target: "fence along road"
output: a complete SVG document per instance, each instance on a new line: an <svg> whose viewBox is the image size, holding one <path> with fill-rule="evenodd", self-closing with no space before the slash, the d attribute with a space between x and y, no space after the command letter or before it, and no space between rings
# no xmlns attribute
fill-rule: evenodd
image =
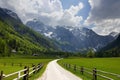
<svg viewBox="0 0 120 80"><path fill-rule="evenodd" d="M55 61L51 61L48 65L42 77L36 80L83 80L81 79L68 71L64 69L60 66L57 64L57 61L59 60L53 60Z"/></svg>
<svg viewBox="0 0 120 80"><path fill-rule="evenodd" d="M30 74L31 75L33 72L35 74L37 72L43 67L43 64L39 64L35 66L34 64L32 68L30 68L26 66L25 65L25 69L12 73L6 75L2 73L4 72L2 71L1 70L0 76L0 80L4 80L5 78L10 77L16 74L17 74L17 78L12 79L15 80L20 80L22 77L23 79L22 80L28 80ZM24 74L20 74L23 72L24 72Z"/></svg>
<svg viewBox="0 0 120 80"><path fill-rule="evenodd" d="M72 64L62 63L64 67L67 69L73 69L74 70L74 72L80 72L83 75L84 74L84 76L86 75L84 73L86 73L92 75L93 76L93 79L92 80L99 80L97 77L100 77L107 80L116 80L111 78L111 76L114 76L117 80L120 80L120 75L119 74L111 73L111 72L106 72L106 71L98 70L95 67L94 69L90 69L82 66L77 66ZM108 74L108 75L105 75L105 74ZM112 75L110 76L110 75ZM108 75L109 75L109 76ZM109 76L110 76L110 77Z"/></svg>

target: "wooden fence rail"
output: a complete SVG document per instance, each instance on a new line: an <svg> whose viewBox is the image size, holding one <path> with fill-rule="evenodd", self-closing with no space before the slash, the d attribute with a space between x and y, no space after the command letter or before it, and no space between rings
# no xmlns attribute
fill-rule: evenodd
<svg viewBox="0 0 120 80"><path fill-rule="evenodd" d="M111 72L106 72L106 71L98 70L95 68L93 70L82 66L80 67L80 66L77 66L72 64L62 63L64 67L68 68L68 69L73 69L76 72L76 71L80 71L81 74L84 75L84 73L86 73L89 74L93 76L93 80L99 80L97 79L98 75L100 77L108 80L115 80L107 76L101 75L100 73L107 74L117 77L120 80L120 75L119 74L111 73ZM99 72L101 72L99 73Z"/></svg>
<svg viewBox="0 0 120 80"><path fill-rule="evenodd" d="M10 77L17 74L17 77L12 80L18 80L22 78L24 79L22 80L28 80L29 76L32 74L34 74L38 72L43 66L43 64L39 64L35 66L34 64L34 66L30 68L26 66L25 65L24 69L10 74L5 75L3 72L4 71L1 71L0 76L0 80L2 80L6 78ZM24 74L22 74L23 71Z"/></svg>

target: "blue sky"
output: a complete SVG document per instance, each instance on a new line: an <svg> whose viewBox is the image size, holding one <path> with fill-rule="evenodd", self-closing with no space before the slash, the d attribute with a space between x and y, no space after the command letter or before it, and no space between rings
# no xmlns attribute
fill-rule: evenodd
<svg viewBox="0 0 120 80"><path fill-rule="evenodd" d="M71 5L75 5L74 6L78 5L78 3L82 2L84 6L82 10L79 11L78 15L83 17L83 18L85 21L88 16L90 11L90 7L91 9L89 2L88 4L88 0L61 0L63 7L63 9L69 9Z"/></svg>

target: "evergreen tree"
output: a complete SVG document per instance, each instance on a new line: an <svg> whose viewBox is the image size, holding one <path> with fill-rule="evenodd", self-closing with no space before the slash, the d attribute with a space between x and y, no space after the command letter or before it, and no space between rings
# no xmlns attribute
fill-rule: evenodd
<svg viewBox="0 0 120 80"><path fill-rule="evenodd" d="M90 49L87 53L87 57L91 58L95 57L95 53L93 49Z"/></svg>

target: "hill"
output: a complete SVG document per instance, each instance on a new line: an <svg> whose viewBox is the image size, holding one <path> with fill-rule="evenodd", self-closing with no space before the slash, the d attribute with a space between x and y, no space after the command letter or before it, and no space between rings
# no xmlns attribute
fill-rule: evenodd
<svg viewBox="0 0 120 80"><path fill-rule="evenodd" d="M43 52L54 51L59 49L54 45L52 41L51 41L47 38L42 35L41 35L28 27L23 24L17 15L17 14L11 11L6 9L0 8L0 56L9 56L12 54L10 53L23 54L27 54L31 55L36 54L42 55Z"/></svg>
<svg viewBox="0 0 120 80"><path fill-rule="evenodd" d="M120 34L117 38L117 39L110 43L99 51L97 54L98 57L120 57Z"/></svg>

